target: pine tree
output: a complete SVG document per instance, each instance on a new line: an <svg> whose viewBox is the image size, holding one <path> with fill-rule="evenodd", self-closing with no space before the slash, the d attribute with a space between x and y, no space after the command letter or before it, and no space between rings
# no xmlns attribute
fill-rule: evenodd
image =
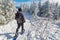
<svg viewBox="0 0 60 40"><path fill-rule="evenodd" d="M39 0L38 7L39 11L37 15L40 16L41 16L42 12L41 0Z"/></svg>
<svg viewBox="0 0 60 40"><path fill-rule="evenodd" d="M41 13L43 17L47 17L49 12L49 1L45 1L47 2L43 3L43 6L42 4L40 11L41 9L40 13Z"/></svg>
<svg viewBox="0 0 60 40"><path fill-rule="evenodd" d="M5 24L9 22L15 18L14 16L15 16L16 9L14 5L12 0L0 0L0 12L1 10L0 15L0 24Z"/></svg>

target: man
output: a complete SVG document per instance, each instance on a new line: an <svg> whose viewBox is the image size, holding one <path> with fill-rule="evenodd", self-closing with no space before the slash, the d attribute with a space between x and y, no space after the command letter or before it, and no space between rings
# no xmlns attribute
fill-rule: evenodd
<svg viewBox="0 0 60 40"><path fill-rule="evenodd" d="M22 13L22 9L20 7L15 15L15 18L17 22L18 27L17 27L15 36L19 35L18 34L18 31L21 25L21 34L25 33L24 32L24 25L25 21L24 17Z"/></svg>

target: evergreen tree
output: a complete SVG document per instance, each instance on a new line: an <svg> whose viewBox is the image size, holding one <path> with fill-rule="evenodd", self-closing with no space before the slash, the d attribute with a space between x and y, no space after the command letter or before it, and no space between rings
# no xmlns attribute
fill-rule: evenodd
<svg viewBox="0 0 60 40"><path fill-rule="evenodd" d="M5 24L9 22L15 18L14 16L15 16L16 9L14 5L12 0L0 0L0 12L1 10L0 15L0 24Z"/></svg>

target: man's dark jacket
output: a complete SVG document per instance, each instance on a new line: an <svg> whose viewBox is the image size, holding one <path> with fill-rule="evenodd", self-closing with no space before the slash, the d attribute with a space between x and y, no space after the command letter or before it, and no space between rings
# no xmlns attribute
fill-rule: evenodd
<svg viewBox="0 0 60 40"><path fill-rule="evenodd" d="M17 20L17 23L24 23L25 21L24 17L22 13L18 11L15 15L15 19Z"/></svg>

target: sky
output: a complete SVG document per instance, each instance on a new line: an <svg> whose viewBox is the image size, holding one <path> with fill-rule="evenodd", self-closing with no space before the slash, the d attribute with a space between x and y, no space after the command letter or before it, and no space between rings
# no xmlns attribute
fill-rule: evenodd
<svg viewBox="0 0 60 40"><path fill-rule="evenodd" d="M33 0L14 0L14 2L15 6L19 6L22 1L23 3L26 2L31 2ZM33 1L37 1L39 0L35 0Z"/></svg>
<svg viewBox="0 0 60 40"><path fill-rule="evenodd" d="M14 1L18 2L22 2L31 1L29 0L15 0Z"/></svg>
<svg viewBox="0 0 60 40"><path fill-rule="evenodd" d="M33 0L14 0L14 2L15 6L19 6L20 4L20 2L29 2ZM58 2L60 5L60 0L48 0L51 2L56 2L54 3ZM42 2L46 1L47 0L42 0ZM39 0L35 0L33 1L37 1Z"/></svg>
<svg viewBox="0 0 60 40"><path fill-rule="evenodd" d="M15 0L13 1L20 2L26 2L31 1L33 0ZM38 1L39 0L35 0L33 1Z"/></svg>

